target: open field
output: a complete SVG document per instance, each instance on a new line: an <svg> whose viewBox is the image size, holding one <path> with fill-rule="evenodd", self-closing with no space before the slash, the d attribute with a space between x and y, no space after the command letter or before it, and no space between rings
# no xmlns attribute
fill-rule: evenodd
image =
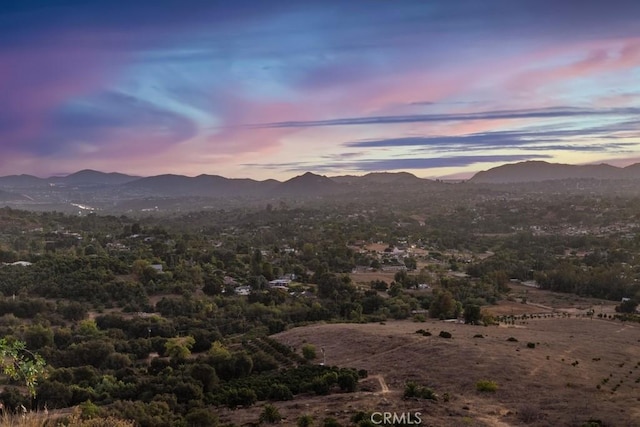
<svg viewBox="0 0 640 427"><path fill-rule="evenodd" d="M640 327L611 321L580 319L543 319L530 321L522 328L470 326L433 321L424 323L402 322L359 325L320 325L290 330L278 336L279 340L299 348L305 341L325 349L328 364L367 369L371 375L380 375L391 390L383 394L373 380L365 383L369 388L379 392L332 396L326 399L300 400L294 403L321 418L327 411L337 418L360 410L377 411L389 410L397 412L422 411L424 425L518 425L530 420L529 425L580 425L590 418L599 419L612 426L640 425L640 381L640 346ZM402 399L404 384L409 380L431 387L440 395L447 393L451 396L450 402L406 401ZM475 388L476 382L483 379L495 381L499 387L497 393L478 393ZM441 330L452 332L453 339L444 339L437 336ZM434 336L425 337L414 332L418 329L428 329ZM299 408L293 407L283 411L293 417ZM537 344L534 349L526 347L529 342ZM518 342L506 341L511 337L517 338ZM473 338L477 334L482 334L485 338Z"/></svg>
<svg viewBox="0 0 640 427"><path fill-rule="evenodd" d="M359 411L422 412L422 425L445 426L504 426L521 425L544 426L580 426L589 419L598 419L610 426L640 426L640 325L586 318L532 319L517 327L484 327L433 321L418 323L407 321L388 322L384 324L324 324L292 329L274 336L280 341L299 349L305 341L325 350L327 364L368 370L369 378L361 382L361 391L353 394L336 394L324 397L309 396L275 404L286 418L285 425L294 425L297 417L303 414L311 414L318 420L331 416L350 426L349 418ZM403 400L402 395L407 380L431 387L441 398L437 402L426 400ZM245 422L257 420L261 404L249 409L220 415L224 418ZM480 393L475 388L478 380L495 381L499 387L495 393ZM451 332L453 339L439 338L438 333L443 330ZM419 329L429 330L433 335L428 337L414 332ZM451 397L447 403L442 397L446 392ZM528 348L527 343L535 343L535 348ZM480 333L485 338L475 338ZM506 341L511 337L518 341Z"/></svg>
<svg viewBox="0 0 640 427"><path fill-rule="evenodd" d="M608 306L612 307L618 304L616 302L594 298L582 297L574 294L566 293L554 292L537 288L526 286L519 284L508 284L511 289L509 296L519 297L526 296L528 302L546 305L561 309L570 309L572 308L585 310L589 308L595 308L597 313L601 306Z"/></svg>

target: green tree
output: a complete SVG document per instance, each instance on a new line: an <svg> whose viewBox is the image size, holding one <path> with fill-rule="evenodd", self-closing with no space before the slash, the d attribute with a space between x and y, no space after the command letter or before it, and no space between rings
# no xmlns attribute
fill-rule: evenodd
<svg viewBox="0 0 640 427"><path fill-rule="evenodd" d="M0 365L5 375L15 380L23 381L29 392L32 397L36 397L36 387L39 380L46 377L46 373L45 368L46 364L44 360L41 356L26 349L25 343L18 340L11 342L4 338L0 339Z"/></svg>
<svg viewBox="0 0 640 427"><path fill-rule="evenodd" d="M452 295L450 291L440 291L434 293L434 297L429 307L429 313L430 317L435 318L443 318L441 319L451 318L454 314L456 307L456 302Z"/></svg>
<svg viewBox="0 0 640 427"><path fill-rule="evenodd" d="M177 337L171 338L165 343L165 347L167 355L172 358L182 360L187 358L191 353L191 349L196 340L192 337L188 336L186 337Z"/></svg>
<svg viewBox="0 0 640 427"><path fill-rule="evenodd" d="M466 304L464 307L464 319L466 324L478 324L482 318L481 309L480 305L472 304Z"/></svg>
<svg viewBox="0 0 640 427"><path fill-rule="evenodd" d="M405 265L408 270L415 270L417 267L417 262L415 258L411 257L408 257L404 259L404 261Z"/></svg>
<svg viewBox="0 0 640 427"><path fill-rule="evenodd" d="M634 313L638 304L637 300L631 299L625 299L625 300L615 307L616 312L625 313Z"/></svg>
<svg viewBox="0 0 640 427"><path fill-rule="evenodd" d="M38 324L30 326L25 332L24 335L26 346L35 350L38 350L44 347L49 347L53 346L54 342L54 335L52 330L48 327Z"/></svg>
<svg viewBox="0 0 640 427"><path fill-rule="evenodd" d="M337 381L339 386L341 390L348 392L355 392L357 388L358 380L357 373L353 372L341 372L338 376Z"/></svg>

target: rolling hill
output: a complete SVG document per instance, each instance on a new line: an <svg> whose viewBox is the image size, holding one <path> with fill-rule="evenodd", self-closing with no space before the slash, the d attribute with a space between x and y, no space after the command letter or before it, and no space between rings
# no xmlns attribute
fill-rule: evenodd
<svg viewBox="0 0 640 427"><path fill-rule="evenodd" d="M493 184L506 183L538 182L551 180L582 179L616 180L625 179L640 179L640 164L636 164L623 168L612 166L607 164L587 165L576 165L549 163L542 161L529 161L503 165L475 174L469 181L475 183Z"/></svg>

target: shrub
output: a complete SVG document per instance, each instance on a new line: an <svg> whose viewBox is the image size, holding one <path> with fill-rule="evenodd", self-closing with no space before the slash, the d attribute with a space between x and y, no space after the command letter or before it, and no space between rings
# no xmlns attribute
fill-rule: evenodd
<svg viewBox="0 0 640 427"><path fill-rule="evenodd" d="M278 401L282 401L289 400L293 399L293 395L290 389L285 384L277 383L272 385L269 391L269 399Z"/></svg>
<svg viewBox="0 0 640 427"><path fill-rule="evenodd" d="M263 422L273 424L278 423L282 418L281 414L280 414L278 409L274 405L268 404L264 406L259 418L260 422Z"/></svg>
<svg viewBox="0 0 640 427"><path fill-rule="evenodd" d="M484 338L483 334L476 334L472 337L475 338Z"/></svg>
<svg viewBox="0 0 640 427"><path fill-rule="evenodd" d="M506 340L509 342L518 342L518 340L514 337L510 337Z"/></svg>
<svg viewBox="0 0 640 427"><path fill-rule="evenodd" d="M185 419L189 426L197 427L201 427L212 426L216 425L218 421L216 416L207 408L192 408L186 416Z"/></svg>
<svg viewBox="0 0 640 427"><path fill-rule="evenodd" d="M437 400L438 398L435 392L431 389L427 387L422 387L419 391L419 397L425 399L433 400Z"/></svg>
<svg viewBox="0 0 640 427"><path fill-rule="evenodd" d="M528 342L527 345L528 348L534 349L536 346L536 344L532 342Z"/></svg>
<svg viewBox="0 0 640 427"><path fill-rule="evenodd" d="M342 426L335 418L331 417L328 417L323 420L323 427L342 427Z"/></svg>
<svg viewBox="0 0 640 427"><path fill-rule="evenodd" d="M312 360L316 358L316 349L314 345L310 344L306 344L302 346L302 350L303 356L306 360Z"/></svg>
<svg viewBox="0 0 640 427"><path fill-rule="evenodd" d="M299 417L296 424L299 427L309 427L313 425L313 417L310 415L306 414Z"/></svg>
<svg viewBox="0 0 640 427"><path fill-rule="evenodd" d="M493 382L495 381L485 380L481 380L476 383L476 389L480 392L493 392L497 391L498 388L497 383Z"/></svg>
<svg viewBox="0 0 640 427"><path fill-rule="evenodd" d="M348 392L355 392L357 388L358 378L357 374L349 372L342 372L338 375L337 382L341 390Z"/></svg>
<svg viewBox="0 0 640 427"><path fill-rule="evenodd" d="M317 396L318 395L325 395L329 394L330 390L330 385L327 381L327 378L320 377L316 377L311 383L311 388Z"/></svg>
<svg viewBox="0 0 640 427"><path fill-rule="evenodd" d="M62 418L59 425L64 425L70 427L134 427L134 421L127 421L111 416L104 418L83 419L78 410L75 410L71 416ZM21 421L11 422L11 415L4 415L3 420L2 418L3 425L41 425L34 420L34 424L29 424L29 414L31 414L35 417L37 417L37 413L29 413L26 418L24 416ZM14 418L18 417L16 414ZM49 425L47 421L46 425Z"/></svg>
<svg viewBox="0 0 640 427"><path fill-rule="evenodd" d="M404 396L405 400L406 398L410 398L417 397L418 393L418 385L414 382L409 382L405 384Z"/></svg>
<svg viewBox="0 0 640 427"><path fill-rule="evenodd" d="M409 398L419 398L433 400L438 400L438 396L431 388L419 385L414 382L409 382L405 384L405 389L403 397L406 399Z"/></svg>
<svg viewBox="0 0 640 427"><path fill-rule="evenodd" d="M452 338L452 334L446 331L442 331L439 333L439 337L445 338L449 339Z"/></svg>

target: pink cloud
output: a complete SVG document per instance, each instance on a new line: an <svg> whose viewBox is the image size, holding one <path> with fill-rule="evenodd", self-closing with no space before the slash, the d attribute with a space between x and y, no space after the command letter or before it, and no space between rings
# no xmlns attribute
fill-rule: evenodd
<svg viewBox="0 0 640 427"><path fill-rule="evenodd" d="M294 102L274 101L268 102L251 100L244 96L241 86L227 92L224 97L225 107L221 117L222 127L214 129L214 133L206 137L206 149L222 154L237 153L261 153L272 152L280 146L283 138L299 132L301 129L289 128L268 128L250 129L244 128L240 125L255 123L266 123L293 120L308 120L314 118L318 111L318 105L311 103L304 106Z"/></svg>
<svg viewBox="0 0 640 427"><path fill-rule="evenodd" d="M604 74L631 69L640 66L640 40L636 39L625 39L627 40L601 41L594 42L590 45L583 44L572 46L565 46L549 51L539 52L532 56L523 58L519 69L525 69L514 77L508 78L505 88L515 91L524 91L537 90L544 87L582 77L592 77ZM552 65L531 70L530 66L539 63L576 56L576 52L582 52L584 57L567 63L565 62L559 65Z"/></svg>

